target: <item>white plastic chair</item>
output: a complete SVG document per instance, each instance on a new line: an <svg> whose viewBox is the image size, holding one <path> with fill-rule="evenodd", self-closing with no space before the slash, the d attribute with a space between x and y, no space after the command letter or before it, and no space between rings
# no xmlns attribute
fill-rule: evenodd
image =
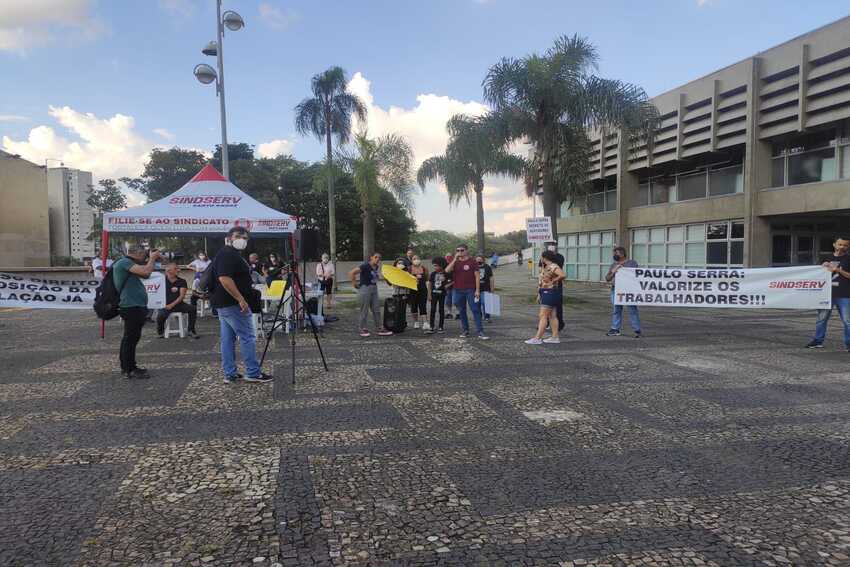
<svg viewBox="0 0 850 567"><path fill-rule="evenodd" d="M173 313L168 316L165 323L164 334L164 338L169 338L172 334L176 334L181 338L187 337L188 317L186 313ZM174 329L172 323L177 322L177 329Z"/></svg>

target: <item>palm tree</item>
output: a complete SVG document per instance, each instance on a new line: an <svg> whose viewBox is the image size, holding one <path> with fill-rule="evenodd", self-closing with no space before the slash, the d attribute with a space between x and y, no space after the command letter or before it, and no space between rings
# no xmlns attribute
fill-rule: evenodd
<svg viewBox="0 0 850 567"><path fill-rule="evenodd" d="M389 191L403 207L410 211L414 209L413 198L415 187L412 177L413 152L407 141L399 135L389 134L376 139L369 139L365 131L355 135L353 150L347 151L338 151L338 162L343 169L352 176L359 199L363 223L363 254L365 259L374 253L375 227L373 211L378 206L382 191Z"/></svg>
<svg viewBox="0 0 850 567"><path fill-rule="evenodd" d="M589 144L587 128L620 129L623 143L637 144L639 140L651 140L659 114L641 87L619 81L600 78L590 73L597 68L598 54L594 47L586 38L561 36L543 55L533 54L520 59L505 58L490 68L483 83L484 97L504 125L506 137L511 140L523 139L534 145L535 152L526 177L526 190L531 196L542 179L544 214L552 219L553 231L557 239L557 212L561 201L575 202L588 192Z"/></svg>
<svg viewBox="0 0 850 567"><path fill-rule="evenodd" d="M346 91L346 80L345 71L336 65L313 77L311 83L312 96L305 99L295 107L295 128L302 135L312 134L320 140L324 138L326 144L327 178L329 221L330 254L332 261L336 263L336 233L334 193L333 157L332 136L336 136L338 146L347 143L351 134L353 114L361 122L365 122L367 114L366 106L357 96Z"/></svg>
<svg viewBox="0 0 850 567"><path fill-rule="evenodd" d="M477 225L477 252L482 255L485 251L484 212L483 199L484 177L490 175L502 175L514 179L523 177L526 166L525 160L506 151L504 137L497 132L498 124L490 116L472 117L459 114L452 117L447 124L447 129L450 135L445 154L428 158L420 167L417 174L417 181L423 189L428 181L442 179L447 188L450 204L457 204L462 198L469 202L470 190L475 193Z"/></svg>

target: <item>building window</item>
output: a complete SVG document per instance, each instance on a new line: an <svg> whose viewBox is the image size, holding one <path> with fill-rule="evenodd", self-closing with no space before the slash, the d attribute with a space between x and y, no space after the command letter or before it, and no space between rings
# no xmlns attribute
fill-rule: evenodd
<svg viewBox="0 0 850 567"><path fill-rule="evenodd" d="M702 198L706 198L707 180L706 172L700 172L698 173L678 176L677 195L677 200L682 201Z"/></svg>
<svg viewBox="0 0 850 567"><path fill-rule="evenodd" d="M585 281L602 281L610 264L608 260L612 248L614 244L614 231L601 231L597 232L569 234L561 238L561 245L565 251L565 271L567 279Z"/></svg>
<svg viewBox="0 0 850 567"><path fill-rule="evenodd" d="M781 144L774 144L771 173L771 187L780 187L810 183L833 181L839 178L850 178L850 165L846 162L850 154L850 140L837 138L835 130L816 133ZM839 157L843 158L840 172L839 170Z"/></svg>
<svg viewBox="0 0 850 567"><path fill-rule="evenodd" d="M638 205L646 205L661 204L670 202L675 194L676 182L674 177L663 176L649 179L641 181L638 191Z"/></svg>
<svg viewBox="0 0 850 567"><path fill-rule="evenodd" d="M588 194L586 198L586 203L584 213L588 214L615 211L617 210L617 196L616 187L612 188L607 188L606 190Z"/></svg>
<svg viewBox="0 0 850 567"><path fill-rule="evenodd" d="M721 221L719 222L632 229L632 257L641 265L653 267L743 266L744 221Z"/></svg>
<svg viewBox="0 0 850 567"><path fill-rule="evenodd" d="M743 193L743 169L741 164L729 167L713 169L709 170L709 196L715 196L739 193Z"/></svg>

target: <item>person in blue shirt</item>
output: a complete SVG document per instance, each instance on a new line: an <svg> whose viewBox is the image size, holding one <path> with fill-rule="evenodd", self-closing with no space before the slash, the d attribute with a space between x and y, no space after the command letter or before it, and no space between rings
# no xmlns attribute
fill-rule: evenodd
<svg viewBox="0 0 850 567"><path fill-rule="evenodd" d="M380 278L379 273L381 258L380 253L373 253L368 260L349 272L349 277L352 287L357 290L359 307L359 333L361 337L369 337L370 333L367 326L369 312L371 311L378 336L388 336L394 334L383 327L381 318L379 298L377 284Z"/></svg>

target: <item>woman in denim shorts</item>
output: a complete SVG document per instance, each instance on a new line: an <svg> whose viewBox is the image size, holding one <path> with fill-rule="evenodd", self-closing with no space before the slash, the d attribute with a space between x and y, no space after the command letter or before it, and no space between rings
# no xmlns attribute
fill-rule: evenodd
<svg viewBox="0 0 850 567"><path fill-rule="evenodd" d="M557 284L566 278L562 269L556 263L557 256L554 251L547 250L542 253L539 275L539 301L540 305L538 329L535 336L525 341L526 344L538 345L545 343L560 343L558 332L559 325L557 317L556 308L562 301L562 288ZM551 326L552 332L551 337L543 339L547 326Z"/></svg>

